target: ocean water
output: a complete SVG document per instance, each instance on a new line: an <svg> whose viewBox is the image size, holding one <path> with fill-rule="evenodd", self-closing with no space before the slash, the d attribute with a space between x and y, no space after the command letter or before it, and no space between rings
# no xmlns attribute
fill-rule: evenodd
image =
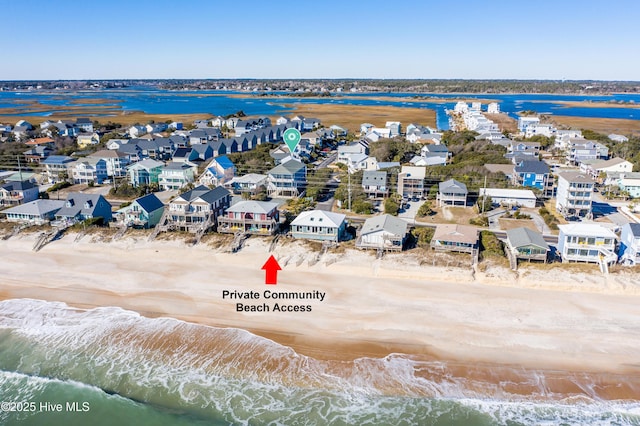
<svg viewBox="0 0 640 426"><path fill-rule="evenodd" d="M578 392L559 394L539 372L519 373L509 380L484 380L480 376L464 377L442 362L418 360L408 355L393 354L381 359L363 358L352 361L322 361L298 354L292 349L239 329L207 327L167 318L150 319L119 308L101 308L85 311L72 308L60 303L23 299L0 301L0 403L0 425L104 425L121 424L154 425L526 425L534 424L595 425L640 425L640 401L606 400L599 397L588 377L573 378Z"/></svg>

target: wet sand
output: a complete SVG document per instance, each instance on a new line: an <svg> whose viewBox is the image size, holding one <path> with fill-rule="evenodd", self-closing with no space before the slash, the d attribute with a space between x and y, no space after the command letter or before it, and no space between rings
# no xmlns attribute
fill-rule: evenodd
<svg viewBox="0 0 640 426"><path fill-rule="evenodd" d="M550 393L571 394L582 389L607 399L640 399L640 333L638 307L640 288L634 280L620 284L621 277L603 278L573 274L571 280L556 271L546 276L545 271L516 276L503 269L491 269L473 276L470 270L425 266L406 255L388 255L381 261L366 253L354 252L326 257L311 267L307 260L311 258L302 245L279 246L274 253L282 266L277 287L265 286L262 265L269 256L266 243L254 238L237 254L224 254L204 245L189 247L178 241L155 241L128 238L112 243L90 243L90 235L76 243L72 234L33 253L34 236L16 237L0 242L1 270L0 299L31 298L65 302L75 307L118 306L151 317L166 316L206 325L244 329L287 346L316 359L349 362L363 358L383 358L390 354L404 354L426 362L446 362L447 367L439 373L459 375L477 381L479 388L493 382L507 383L514 393L532 393L541 386L531 382L533 372L544 371L544 386ZM223 290L256 291L326 291L325 301L309 300L300 303L312 305L312 312L284 313L241 313L235 311L235 301L222 298ZM325 265L332 256L337 262ZM438 374L431 369L424 374Z"/></svg>

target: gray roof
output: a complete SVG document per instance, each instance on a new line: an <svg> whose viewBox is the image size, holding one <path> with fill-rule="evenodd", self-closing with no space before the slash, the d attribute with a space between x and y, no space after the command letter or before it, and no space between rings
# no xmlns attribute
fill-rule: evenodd
<svg viewBox="0 0 640 426"><path fill-rule="evenodd" d="M462 194L467 194L467 188L465 184L458 181L454 179L450 179L446 181L439 183L439 192L457 193Z"/></svg>
<svg viewBox="0 0 640 426"><path fill-rule="evenodd" d="M532 245L542 248L549 251L549 246L545 241L540 233L525 227L518 228L512 229L506 231L508 243L514 248Z"/></svg>
<svg viewBox="0 0 640 426"><path fill-rule="evenodd" d="M34 183L27 180L22 180L24 181L14 181L6 183L1 185L1 189L2 188L8 191L22 191L38 187Z"/></svg>
<svg viewBox="0 0 640 426"><path fill-rule="evenodd" d="M545 162L537 160L524 160L515 166L514 170L518 173L526 173L545 174L549 174L549 167Z"/></svg>
<svg viewBox="0 0 640 426"><path fill-rule="evenodd" d="M364 171L362 179L362 185L371 186L375 186L386 185L387 179L387 173L384 171Z"/></svg>
<svg viewBox="0 0 640 426"><path fill-rule="evenodd" d="M266 214L278 207L278 203L274 202L258 201L249 200L245 201L241 201L228 208L226 211L229 212L241 212L262 213Z"/></svg>
<svg viewBox="0 0 640 426"><path fill-rule="evenodd" d="M268 174L295 174L306 166L304 164L296 160L290 160L275 167L268 172Z"/></svg>
<svg viewBox="0 0 640 426"><path fill-rule="evenodd" d="M405 220L386 214L367 219L364 223L361 231L361 235L364 235L376 232L382 229L394 235L400 236L404 236L407 232L408 223Z"/></svg>
<svg viewBox="0 0 640 426"><path fill-rule="evenodd" d="M200 198L206 201L211 204L221 199L230 194L228 190L222 187L218 187L211 189L203 185L197 187L178 196L177 199L182 199L182 200L190 202Z"/></svg>
<svg viewBox="0 0 640 426"><path fill-rule="evenodd" d="M433 144L431 145L426 145L425 148L426 151L432 153L438 152L441 153L447 153L449 152L447 146L442 144L438 144L438 145Z"/></svg>
<svg viewBox="0 0 640 426"><path fill-rule="evenodd" d="M100 199L104 200L109 205L108 201L98 194L70 193L67 197L65 204L58 212L56 216L75 217L80 213L86 216L88 214L92 215L98 205ZM70 206L66 204L70 202Z"/></svg>
<svg viewBox="0 0 640 426"><path fill-rule="evenodd" d="M632 235L636 237L640 237L640 223L629 223L627 224L629 227Z"/></svg>
<svg viewBox="0 0 640 426"><path fill-rule="evenodd" d="M3 213L23 214L40 216L50 212L56 212L65 205L65 201L63 200L38 199L30 202L7 209L2 212Z"/></svg>
<svg viewBox="0 0 640 426"><path fill-rule="evenodd" d="M593 179L584 173L578 172L564 172L562 173L558 173L558 176L570 182L575 183L594 183Z"/></svg>

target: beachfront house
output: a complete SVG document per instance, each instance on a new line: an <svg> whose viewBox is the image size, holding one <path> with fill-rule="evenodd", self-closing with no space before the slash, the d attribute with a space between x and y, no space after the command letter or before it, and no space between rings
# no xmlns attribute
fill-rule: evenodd
<svg viewBox="0 0 640 426"><path fill-rule="evenodd" d="M163 169L164 163L148 158L136 163L135 163L128 167L129 182L132 186L137 187L142 185L159 184L159 176Z"/></svg>
<svg viewBox="0 0 640 426"><path fill-rule="evenodd" d="M0 185L0 207L18 205L30 202L38 199L39 193L39 187L34 183L28 180L24 180L20 181L12 181L6 182Z"/></svg>
<svg viewBox="0 0 640 426"><path fill-rule="evenodd" d="M258 235L273 235L279 227L280 219L278 207L278 203L261 201L241 201L226 209L224 214L218 217L218 232L225 233L233 233L240 232Z"/></svg>
<svg viewBox="0 0 640 426"><path fill-rule="evenodd" d="M575 262L604 263L609 264L617 261L616 248L616 236L611 230L596 223L573 223L565 225L558 225L559 230L557 250L563 262Z"/></svg>
<svg viewBox="0 0 640 426"><path fill-rule="evenodd" d="M102 195L96 194L87 194L76 192L68 193L64 206L55 214L55 219L69 223L73 223L83 221L89 219L101 217L105 224L112 220L112 206Z"/></svg>
<svg viewBox="0 0 640 426"><path fill-rule="evenodd" d="M201 176L200 177L198 182L202 185L215 186L220 186L234 178L235 174L235 167L231 160L227 156L223 155L212 159Z"/></svg>
<svg viewBox="0 0 640 426"><path fill-rule="evenodd" d="M405 220L386 214L366 219L356 241L356 247L363 249L388 250L391 251L402 251L407 234L408 223Z"/></svg>
<svg viewBox="0 0 640 426"><path fill-rule="evenodd" d="M69 173L69 169L76 160L74 158L67 156L51 155L40 162L46 168L44 173L47 178L48 182L53 184L65 180Z"/></svg>
<svg viewBox="0 0 640 426"><path fill-rule="evenodd" d="M117 222L129 226L146 229L155 227L159 222L164 212L165 206L159 198L152 193L136 199L129 205L119 210L115 216Z"/></svg>
<svg viewBox="0 0 640 426"><path fill-rule="evenodd" d="M364 170L362 178L362 187L365 194L370 198L374 198L374 199L386 197L389 193L389 189L387 185L387 175L386 171L380 171Z"/></svg>
<svg viewBox="0 0 640 426"><path fill-rule="evenodd" d="M590 217L592 212L592 195L594 187L594 182L591 177L583 173L575 172L558 173L558 181L556 199L556 210L566 217L576 216L581 217Z"/></svg>
<svg viewBox="0 0 640 426"><path fill-rule="evenodd" d="M507 236L506 243L507 249L515 259L521 259L530 261L535 260L546 262L550 248L544 239L541 233L525 227L511 229L506 231Z"/></svg>
<svg viewBox="0 0 640 426"><path fill-rule="evenodd" d="M1 213L5 215L7 221L11 222L38 225L42 225L47 223L55 218L55 214L64 206L65 200L37 199L2 211Z"/></svg>
<svg viewBox="0 0 640 426"><path fill-rule="evenodd" d="M398 194L408 198L421 198L424 194L424 181L426 174L426 167L406 166L402 166L401 171L398 175Z"/></svg>
<svg viewBox="0 0 640 426"><path fill-rule="evenodd" d="M628 223L622 226L619 253L620 263L631 266L640 265L640 223Z"/></svg>
<svg viewBox="0 0 640 426"><path fill-rule="evenodd" d="M171 162L164 166L158 176L159 185L162 190L178 190L189 183L194 182L194 169L197 168L189 163L179 162Z"/></svg>
<svg viewBox="0 0 640 426"><path fill-rule="evenodd" d="M217 187L213 189L201 185L180 195L179 195L169 203L167 223L164 228L192 232L205 231L216 226L217 218L223 214L230 204L231 196L229 191L222 187Z"/></svg>
<svg viewBox="0 0 640 426"><path fill-rule="evenodd" d="M445 251L462 252L474 254L478 250L479 246L478 229L472 226L453 224L438 224L430 245L433 250L438 251Z"/></svg>
<svg viewBox="0 0 640 426"><path fill-rule="evenodd" d="M306 185L306 167L302 162L292 159L279 165L268 171L267 176L267 190L270 197L296 197L301 193Z"/></svg>
<svg viewBox="0 0 640 426"><path fill-rule="evenodd" d="M449 205L454 206L466 206L467 202L468 191L466 185L454 179L450 179L446 181L439 183L439 189L437 197L439 206Z"/></svg>
<svg viewBox="0 0 640 426"><path fill-rule="evenodd" d="M301 212L290 224L291 233L294 238L336 242L343 240L345 236L347 223L346 215L319 210Z"/></svg>

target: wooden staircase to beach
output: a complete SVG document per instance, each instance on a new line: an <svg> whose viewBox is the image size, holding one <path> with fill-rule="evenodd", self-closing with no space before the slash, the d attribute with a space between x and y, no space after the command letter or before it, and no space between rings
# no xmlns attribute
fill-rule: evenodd
<svg viewBox="0 0 640 426"><path fill-rule="evenodd" d="M122 224L116 234L113 236L112 241L115 241L123 237L124 235L130 227L128 224Z"/></svg>
<svg viewBox="0 0 640 426"><path fill-rule="evenodd" d="M153 231L148 238L149 242L153 241L158 235L160 232L164 231L167 226L167 222L169 221L169 212L167 208L166 207L160 220L156 225Z"/></svg>
<svg viewBox="0 0 640 426"><path fill-rule="evenodd" d="M207 220L202 223L195 234L194 245L198 244L201 240L202 238L209 228L211 228L214 224L215 219L213 214L211 214L207 219Z"/></svg>

